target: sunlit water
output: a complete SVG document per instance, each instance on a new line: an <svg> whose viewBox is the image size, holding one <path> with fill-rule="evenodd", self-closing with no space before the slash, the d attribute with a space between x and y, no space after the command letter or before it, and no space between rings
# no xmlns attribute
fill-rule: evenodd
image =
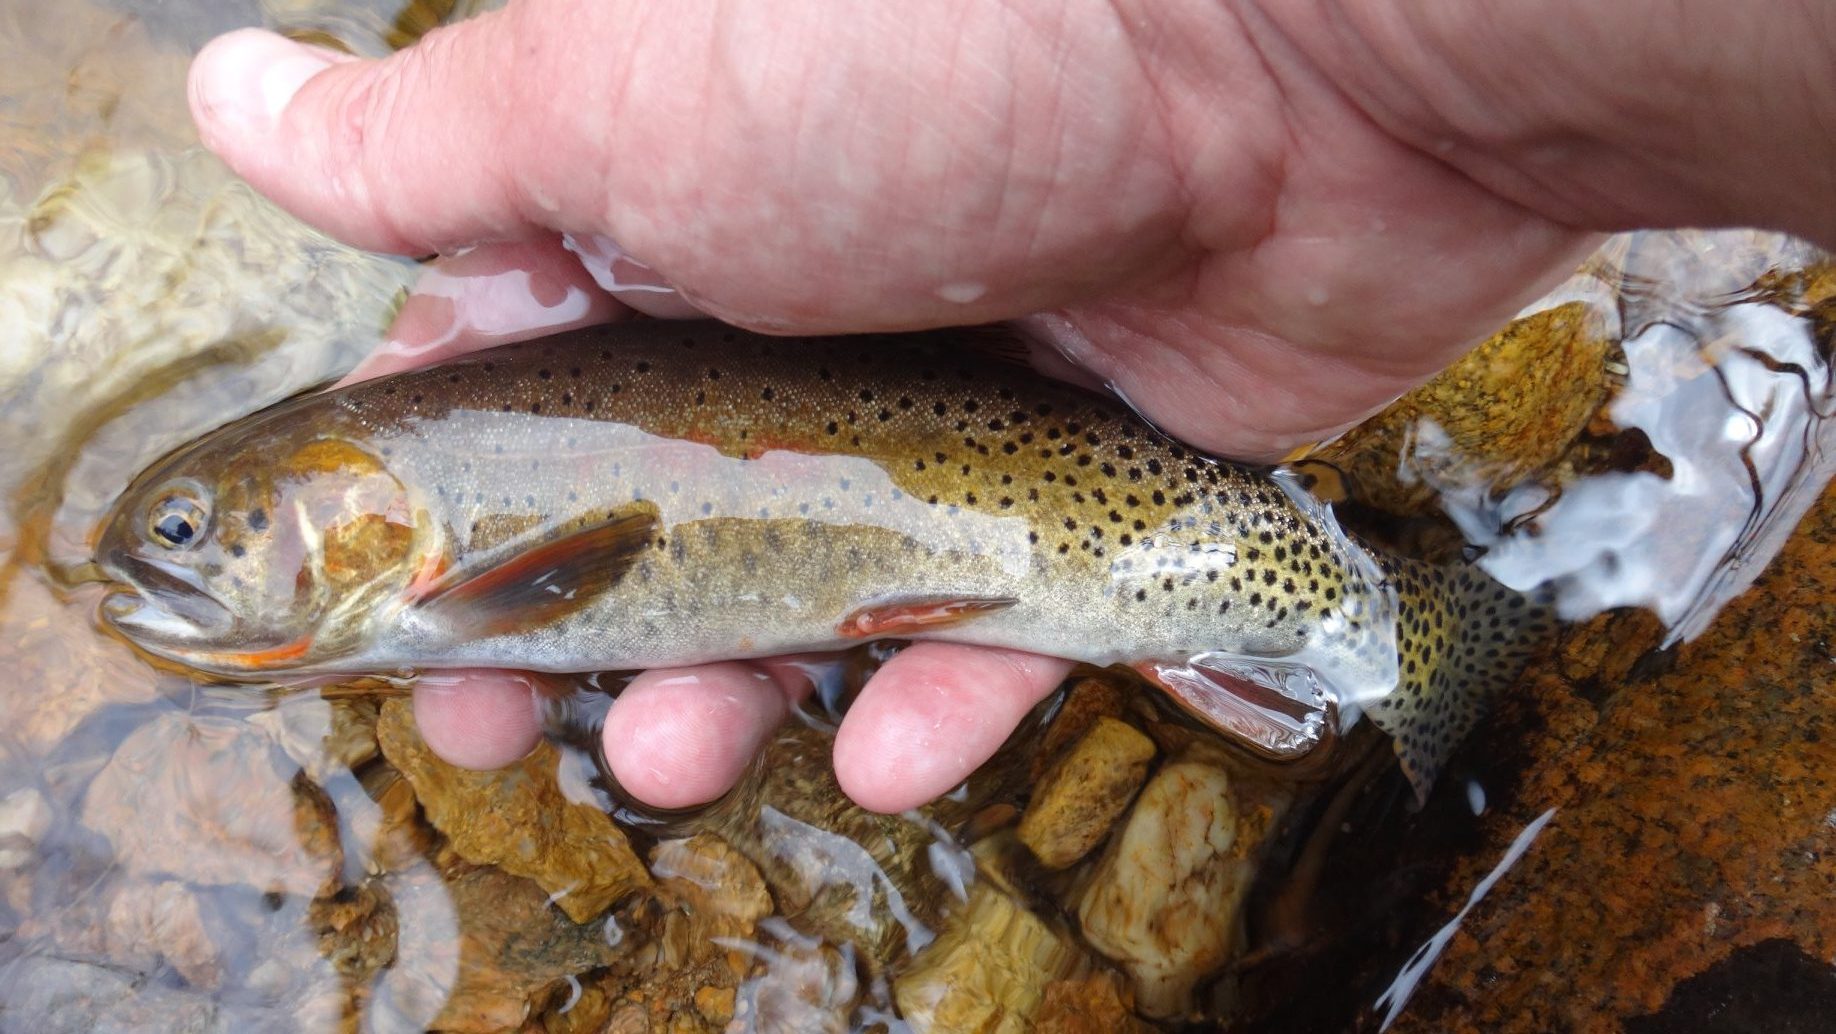
<svg viewBox="0 0 1836 1034"><path fill-rule="evenodd" d="M94 588L77 583L95 520L133 473L175 444L348 369L383 329L413 269L329 243L267 206L197 148L182 105L186 56L214 32L258 20L377 55L458 12L427 4L49 5L3 0L0 9L0 479L8 504L0 516L0 654L11 676L0 684L0 1027L7 1029L187 1029L591 1029L636 1010L676 1029L946 1029L1007 1010L1016 1018L1131 1004L1143 1015L1232 1015L1256 970L1214 961L1194 987L1130 983L1125 920L1103 917L1101 850L1062 875L1041 871L1014 839L1013 821L1038 773L1033 752L1063 701L1051 701L1004 754L958 792L921 813L879 818L847 806L827 771L828 732L871 657L821 671L826 691L772 746L742 793L696 816L649 815L610 795L586 751L544 752L516 777L546 786L519 818L612 813L659 891L627 893L580 922L566 899L620 864L604 860L551 871L529 854L582 852L593 834L542 833L488 865L420 779L393 686L344 687L277 698L209 685L154 667L94 629ZM1570 429L1576 446L1510 470L1461 453L1459 435L1425 417L1408 427L1385 477L1423 487L1495 578L1524 589L1552 579L1565 618L1631 605L1658 613L1673 640L1698 636L1774 555L1831 476L1827 329L1808 315L1836 286L1797 275L1820 257L1770 235L1727 233L1619 238L1537 308L1578 304L1605 345L1592 367L1601 404ZM1293 802L1321 792L1319 769L1248 767L1192 765L1199 794L1208 772L1230 771L1244 831L1259 814L1274 839ZM1398 1015L1465 911L1396 968L1374 1016ZM586 744L609 682L563 698L551 723L558 738ZM1209 757L1178 721L1142 702L1126 713L1187 757ZM1559 814L1543 815L1471 894L1477 902ZM1376 770L1385 753L1360 740L1331 770ZM1235 931L1237 892L1188 904ZM1218 883L1248 886L1255 853L1216 871ZM1218 942L1233 952L1270 950L1224 932ZM1445 787L1484 811L1484 789ZM497 799L482 776L466 800Z"/></svg>

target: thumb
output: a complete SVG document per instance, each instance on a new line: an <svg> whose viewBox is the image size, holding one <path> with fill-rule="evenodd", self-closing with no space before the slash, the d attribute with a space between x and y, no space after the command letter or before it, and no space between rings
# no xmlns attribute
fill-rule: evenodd
<svg viewBox="0 0 1836 1034"><path fill-rule="evenodd" d="M358 247L419 255L481 240L523 237L532 232L498 156L505 113L487 79L507 66L498 53L511 44L489 15L431 33L421 44L381 60L362 60L255 29L238 30L213 40L197 55L190 72L188 99L203 142L256 189L302 219Z"/></svg>
<svg viewBox="0 0 1836 1034"><path fill-rule="evenodd" d="M1130 38L1096 9L1046 33L1001 3L874 8L870 17L833 0L726 6L582 0L524 0L430 34L412 47L377 62L343 58L249 30L210 43L193 64L190 96L204 141L257 189L305 220L356 246L414 254L558 231L607 235L706 313L761 329L817 331L892 329L997 320L1167 278L1198 256L1185 234L1189 211L1173 144Z"/></svg>

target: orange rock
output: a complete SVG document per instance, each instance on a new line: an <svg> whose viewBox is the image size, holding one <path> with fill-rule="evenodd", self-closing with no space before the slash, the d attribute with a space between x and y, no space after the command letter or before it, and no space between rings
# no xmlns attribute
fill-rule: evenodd
<svg viewBox="0 0 1836 1034"><path fill-rule="evenodd" d="M1705 635L1681 647L1666 671L1621 685L1602 705L1589 701L1598 691L1561 673L1586 669L1593 658L1618 655L1620 670L1638 672L1656 637L1629 638L1625 621L1608 615L1572 630L1562 656L1581 659L1572 669L1538 670L1512 704L1527 710L1535 757L1514 800L1486 815L1487 845L1461 863L1445 887L1449 910L1459 907L1531 820L1554 808L1554 816L1514 866L1468 914L1393 1030L1406 1033L1617 1032L1633 1018L1660 1013L1681 983L1725 962L1750 958L1747 947L1783 939L1788 950L1819 961L1836 954L1836 743L1831 704L1836 682L1836 494L1828 491L1751 591L1730 603Z"/></svg>
<svg viewBox="0 0 1836 1034"><path fill-rule="evenodd" d="M560 753L545 742L524 759L502 771L480 772L461 769L443 762L426 747L415 728L410 702L398 698L385 703L376 730L384 754L412 784L429 822L447 836L456 852L473 863L500 865L506 872L531 878L556 897L556 904L579 923L595 917L624 895L650 886L651 879L621 830L594 803L570 799L556 782Z"/></svg>

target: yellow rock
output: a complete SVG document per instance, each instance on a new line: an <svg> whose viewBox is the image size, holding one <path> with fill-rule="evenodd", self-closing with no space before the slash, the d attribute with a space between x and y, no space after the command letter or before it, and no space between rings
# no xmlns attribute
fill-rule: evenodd
<svg viewBox="0 0 1836 1034"><path fill-rule="evenodd" d="M1100 843L1141 786L1155 752L1153 741L1134 727L1113 718L1099 716L1076 743L1042 778L1020 823L1018 837L1048 869L1067 868Z"/></svg>
<svg viewBox="0 0 1836 1034"><path fill-rule="evenodd" d="M711 1024L724 1025L733 1018L736 995L735 988L702 987L695 992L694 1000L697 1011Z"/></svg>
<svg viewBox="0 0 1836 1034"><path fill-rule="evenodd" d="M587 922L627 893L651 886L650 876L610 817L594 804L569 799L557 782L558 751L546 742L514 766L491 772L470 771L445 764L428 749L415 730L410 702L396 698L385 703L376 730L384 754L413 786L428 820L448 838L457 853L472 863L499 865L507 872L532 879L555 898L555 903L577 922Z"/></svg>
<svg viewBox="0 0 1836 1034"><path fill-rule="evenodd" d="M1099 716L1119 717L1124 711L1126 692L1114 679L1100 677L1085 677L1079 679L1071 686L1039 741L1030 760L1031 780L1036 783L1067 748L1082 737Z"/></svg>
<svg viewBox="0 0 1836 1034"><path fill-rule="evenodd" d="M1087 975L1091 964L1081 950L986 879L975 884L966 906L954 914L948 928L919 955L895 983L894 998L904 1018L916 1034L1016 1034L1037 1029L1035 1017L1052 982Z"/></svg>
<svg viewBox="0 0 1836 1034"><path fill-rule="evenodd" d="M1221 763L1193 750L1162 766L1140 795L1121 834L1113 839L1086 883L1076 909L1086 941L1133 976L1140 1011L1155 1018L1189 1014L1193 987L1222 968L1241 943L1240 907L1255 873L1261 844L1286 798L1237 779Z"/></svg>
<svg viewBox="0 0 1836 1034"><path fill-rule="evenodd" d="M1574 300L1518 319L1448 369L1314 455L1347 475L1358 500L1395 513L1434 512L1441 487L1478 486L1501 492L1556 464L1589 421L1608 392L1607 356L1611 347L1605 315L1590 304Z"/></svg>

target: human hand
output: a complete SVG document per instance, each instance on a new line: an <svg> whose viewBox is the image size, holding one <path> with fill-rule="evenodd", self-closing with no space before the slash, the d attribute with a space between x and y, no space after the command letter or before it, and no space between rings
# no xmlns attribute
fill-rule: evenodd
<svg viewBox="0 0 1836 1034"><path fill-rule="evenodd" d="M419 255L497 241L437 267L365 374L639 309L667 316L697 310L764 331L846 332L1016 319L1087 375L1109 383L1167 431L1217 453L1265 459L1348 426L1433 374L1565 272L1604 228L1745 220L1830 239L1830 215L1818 211L1836 164L1779 142L1822 138L1829 98L1768 110L1829 75L1797 40L1828 39L1813 7L1751 20L1707 2L1664 6L1684 27L1640 50L1623 42L1649 36L1647 4L1367 5L1344 11L1310 3L950 4L887 8L792 0L730 8L528 0L444 31L381 63L342 60L259 33L235 33L206 49L193 69L192 103L204 140L258 188L304 218L358 245ZM1063 677L1065 664L1022 654L921 643L897 656L865 688L836 739L835 765L844 789L868 808L900 810L947 790L990 754L1028 708ZM625 788L655 805L688 805L719 795L782 716L797 682L782 665L720 665L640 676L608 716L605 753ZM417 692L417 714L430 745L453 761L486 767L516 758L537 735L528 690L506 674L469 673ZM558 242L563 231L583 250L621 248L596 280Z"/></svg>

